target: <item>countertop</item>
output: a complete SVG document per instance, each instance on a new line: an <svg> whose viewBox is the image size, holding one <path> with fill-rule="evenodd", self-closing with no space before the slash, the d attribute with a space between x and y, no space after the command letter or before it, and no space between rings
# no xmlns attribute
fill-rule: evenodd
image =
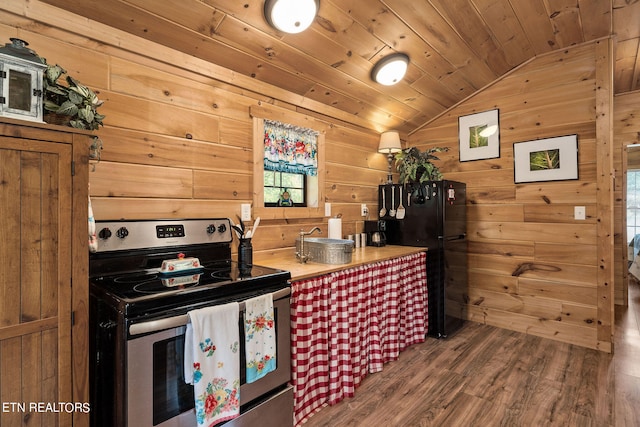
<svg viewBox="0 0 640 427"><path fill-rule="evenodd" d="M387 245L383 247L378 247L368 246L354 249L351 263L335 265L336 264L323 264L310 261L305 264L299 263L295 256L295 248L290 248L268 251L254 252L253 257L254 264L290 271L293 281L314 277L357 266L427 251L427 247L416 247Z"/></svg>

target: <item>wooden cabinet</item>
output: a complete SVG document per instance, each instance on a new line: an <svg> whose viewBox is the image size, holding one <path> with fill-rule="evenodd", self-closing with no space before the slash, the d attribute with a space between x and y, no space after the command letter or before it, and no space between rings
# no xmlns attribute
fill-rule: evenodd
<svg viewBox="0 0 640 427"><path fill-rule="evenodd" d="M69 128L5 119L0 120L0 423L4 427L25 425L34 426L53 426L88 425L87 405L81 404L88 402L88 303L88 259L87 238L88 150L91 140L90 133Z"/></svg>

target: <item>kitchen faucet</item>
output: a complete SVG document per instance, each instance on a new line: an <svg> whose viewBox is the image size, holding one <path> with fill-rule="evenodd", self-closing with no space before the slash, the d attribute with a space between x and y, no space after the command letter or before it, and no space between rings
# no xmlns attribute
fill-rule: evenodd
<svg viewBox="0 0 640 427"><path fill-rule="evenodd" d="M300 248L299 252L296 252L296 257L299 261L301 263L306 263L310 258L309 256L305 254L304 245L304 236L306 235L310 235L314 232L322 233L320 228L316 226L309 231L305 233L302 229L299 234L300 238Z"/></svg>

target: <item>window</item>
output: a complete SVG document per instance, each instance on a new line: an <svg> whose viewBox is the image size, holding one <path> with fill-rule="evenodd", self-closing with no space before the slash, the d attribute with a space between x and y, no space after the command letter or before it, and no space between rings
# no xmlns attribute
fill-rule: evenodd
<svg viewBox="0 0 640 427"><path fill-rule="evenodd" d="M627 170L627 239L631 242L636 234L640 234L640 170Z"/></svg>
<svg viewBox="0 0 640 427"><path fill-rule="evenodd" d="M267 105L252 105L250 109L250 114L253 120L253 157L254 161L253 190L253 209L254 215L272 219L289 218L323 218L325 212L324 208L325 198L325 174L324 155L325 135L328 129L327 124L312 117L276 107ZM265 123L275 121L310 130L316 133L317 139L315 148L317 163L315 173L309 173L304 157L302 162L296 161L294 167L281 168L278 161L278 167L274 167L276 158L271 158L271 150L267 159L273 163L265 162ZM305 174L304 183L304 196L306 203L302 206L295 204L293 209L269 206L265 199L265 172L271 171L286 174ZM274 187L278 188L278 197L281 193L279 189L286 186L275 185L275 176L273 177ZM296 156L300 154L299 150L295 150ZM291 188L298 188L292 184Z"/></svg>
<svg viewBox="0 0 640 427"><path fill-rule="evenodd" d="M302 207L306 207L306 175L302 174L264 170L264 202L265 206L281 206L280 200L283 194L287 192L294 206Z"/></svg>

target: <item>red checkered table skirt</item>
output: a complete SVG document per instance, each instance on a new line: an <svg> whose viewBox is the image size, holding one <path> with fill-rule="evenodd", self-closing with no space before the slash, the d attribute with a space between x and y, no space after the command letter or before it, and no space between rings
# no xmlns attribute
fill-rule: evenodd
<svg viewBox="0 0 640 427"><path fill-rule="evenodd" d="M296 426L302 423L307 417L325 404L334 404L346 397L352 397L358 385L367 374L382 371L384 363L398 358L400 352L409 346L424 341L428 326L426 274L426 252L416 254L352 268L305 280L292 282L291 310L292 336L292 381L295 399L294 420Z"/></svg>

